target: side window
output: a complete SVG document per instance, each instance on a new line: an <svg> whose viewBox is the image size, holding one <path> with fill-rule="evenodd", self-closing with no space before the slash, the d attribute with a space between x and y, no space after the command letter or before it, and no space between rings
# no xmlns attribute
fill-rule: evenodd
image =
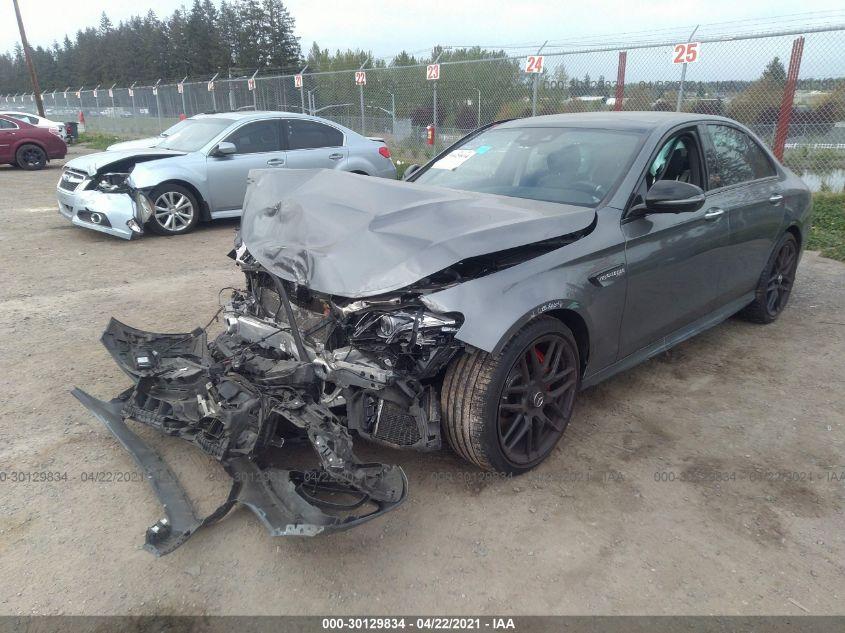
<svg viewBox="0 0 845 633"><path fill-rule="evenodd" d="M701 187L703 182L698 149L697 136L692 132L684 132L669 139L661 148L646 172L646 185L649 189L657 180L673 180L685 182Z"/></svg>
<svg viewBox="0 0 845 633"><path fill-rule="evenodd" d="M0 129L17 129L18 126L11 122L4 119L0 118Z"/></svg>
<svg viewBox="0 0 845 633"><path fill-rule="evenodd" d="M245 154L280 151L281 145L279 138L279 128L277 120L263 120L247 124L233 132L226 140L234 144L237 149L237 154Z"/></svg>
<svg viewBox="0 0 845 633"><path fill-rule="evenodd" d="M712 150L707 152L707 164L709 175L709 189L737 184L776 175L776 171L762 149L746 134L732 127L709 124L707 128L713 146Z"/></svg>
<svg viewBox="0 0 845 633"><path fill-rule="evenodd" d="M645 177L640 181L630 206L636 206L644 203L647 192L657 180L676 180L690 183L703 188L704 178L699 149L700 144L698 135L692 130L685 130L665 141L646 170Z"/></svg>
<svg viewBox="0 0 845 633"><path fill-rule="evenodd" d="M339 147L343 145L343 134L338 130L332 127L312 121L293 119L288 119L286 123L288 149L292 150L328 147Z"/></svg>
<svg viewBox="0 0 845 633"><path fill-rule="evenodd" d="M13 115L8 115L12 117L19 120L33 125L37 125L38 120L33 117L31 117L24 115L17 114Z"/></svg>

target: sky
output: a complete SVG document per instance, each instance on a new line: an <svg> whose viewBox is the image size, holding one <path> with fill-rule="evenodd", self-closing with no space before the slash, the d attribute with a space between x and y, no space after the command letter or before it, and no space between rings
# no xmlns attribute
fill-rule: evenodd
<svg viewBox="0 0 845 633"><path fill-rule="evenodd" d="M591 2L567 2L560 0L428 0L424 2L361 0L343 2L324 0L287 0L286 5L296 21L296 32L305 51L314 41L331 50L361 47L372 51L376 57L387 57L403 49L412 52L427 51L434 45L481 45L490 47L539 45L546 40L562 44L579 41L589 36L606 36L620 42L627 38L642 39L649 35L672 38L688 31L696 24L710 24L709 31L730 31L734 26L725 22L743 20L742 30L758 25L762 30L811 23L845 23L842 0L805 0L799 4L792 0L709 0L705 2L682 2L619 0L598 0ZM168 15L182 4L190 6L192 0L19 0L30 44L47 46L68 34L72 38L79 28L97 25L102 11L106 9L113 23L152 9L160 16ZM0 51L8 51L19 39L11 0L0 0Z"/></svg>

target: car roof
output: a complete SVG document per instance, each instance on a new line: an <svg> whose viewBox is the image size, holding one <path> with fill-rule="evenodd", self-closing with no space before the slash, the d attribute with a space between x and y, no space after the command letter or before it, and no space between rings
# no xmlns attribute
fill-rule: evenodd
<svg viewBox="0 0 845 633"><path fill-rule="evenodd" d="M36 118L45 118L35 113L17 111L7 110L1 110L0 114L9 115L21 115L32 116Z"/></svg>
<svg viewBox="0 0 845 633"><path fill-rule="evenodd" d="M611 111L605 112L558 114L517 119L503 123L500 127L561 127L596 128L644 132L660 129L668 129L682 124L701 121L732 122L726 118L717 116L691 113L656 111Z"/></svg>
<svg viewBox="0 0 845 633"><path fill-rule="evenodd" d="M207 113L195 115L190 118L218 118L239 121L283 116L287 118L298 118L321 121L324 119L300 113L273 110L269 111L251 111L241 111L221 112Z"/></svg>

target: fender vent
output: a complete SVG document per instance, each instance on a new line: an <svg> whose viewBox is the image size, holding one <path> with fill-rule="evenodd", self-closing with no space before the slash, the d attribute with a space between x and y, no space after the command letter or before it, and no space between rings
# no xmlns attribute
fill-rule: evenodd
<svg viewBox="0 0 845 633"><path fill-rule="evenodd" d="M380 399L376 423L373 433L373 437L382 441L400 446L412 446L421 440L416 419L408 412L404 410L394 403Z"/></svg>

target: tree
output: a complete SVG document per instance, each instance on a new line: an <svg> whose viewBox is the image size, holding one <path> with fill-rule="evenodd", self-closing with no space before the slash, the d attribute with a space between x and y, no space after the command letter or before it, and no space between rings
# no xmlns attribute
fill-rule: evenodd
<svg viewBox="0 0 845 633"><path fill-rule="evenodd" d="M762 124L771 125L776 121L786 81L786 74L783 66L778 57L774 57L766 66L760 78L752 83L729 103L728 110L728 116L748 125Z"/></svg>
<svg viewBox="0 0 845 633"><path fill-rule="evenodd" d="M265 56L264 61L266 65L287 70L298 63L301 58L301 51L298 39L294 34L295 23L281 0L263 0L264 24L261 41Z"/></svg>

